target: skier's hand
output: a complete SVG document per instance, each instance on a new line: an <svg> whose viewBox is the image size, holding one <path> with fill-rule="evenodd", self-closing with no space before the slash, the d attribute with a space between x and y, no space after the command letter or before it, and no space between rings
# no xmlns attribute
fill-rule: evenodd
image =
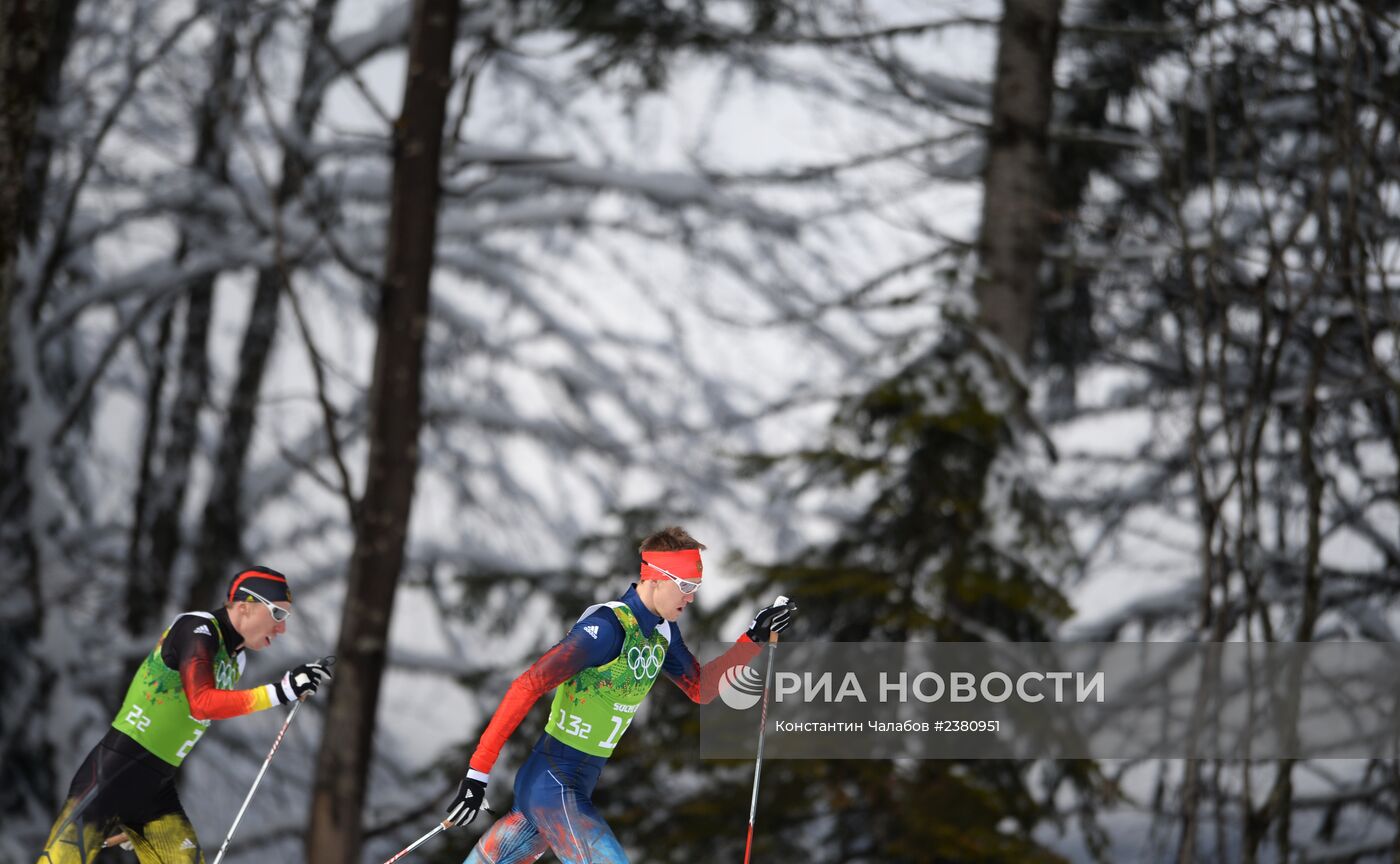
<svg viewBox="0 0 1400 864"><path fill-rule="evenodd" d="M752 642L763 643L768 641L771 633L782 632L788 628L797 610L797 605L787 597L781 595L773 604L759 611L754 617L746 634Z"/></svg>
<svg viewBox="0 0 1400 864"><path fill-rule="evenodd" d="M448 827L468 824L475 818L485 802L485 792L490 775L470 768L459 784L455 797L449 805L444 824Z"/></svg>
<svg viewBox="0 0 1400 864"><path fill-rule="evenodd" d="M331 673L328 664L323 660L300 665L285 673L278 685L274 688L282 704L289 704L294 701L307 699L316 693L322 678L331 678Z"/></svg>

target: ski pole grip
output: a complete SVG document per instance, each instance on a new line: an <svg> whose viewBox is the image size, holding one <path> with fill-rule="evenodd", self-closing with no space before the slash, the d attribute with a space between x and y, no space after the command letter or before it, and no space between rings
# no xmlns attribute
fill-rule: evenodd
<svg viewBox="0 0 1400 864"><path fill-rule="evenodd" d="M778 606L787 605L791 600L785 595L779 595L773 605ZM779 640L779 633L776 631L770 631L769 638L769 644L776 644Z"/></svg>

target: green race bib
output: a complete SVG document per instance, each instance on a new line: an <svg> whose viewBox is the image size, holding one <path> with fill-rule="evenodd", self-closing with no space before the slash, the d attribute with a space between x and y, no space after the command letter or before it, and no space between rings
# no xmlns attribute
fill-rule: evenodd
<svg viewBox="0 0 1400 864"><path fill-rule="evenodd" d="M634 614L624 602L607 603L624 628L624 644L617 658L604 665L585 669L557 687L546 732L554 738L588 755L607 757L612 754L660 672L669 644L669 627L664 621L649 637L644 636Z"/></svg>
<svg viewBox="0 0 1400 864"><path fill-rule="evenodd" d="M168 627L153 650L145 659L131 681L122 706L112 723L113 727L139 743L147 750L173 766L179 766L212 721L194 719L178 671L166 666L161 656L161 648L169 631ZM209 618L208 630L219 639L219 648L213 663L216 686L221 689L231 689L241 676L242 664L229 655L221 631L211 614L196 612L187 614Z"/></svg>

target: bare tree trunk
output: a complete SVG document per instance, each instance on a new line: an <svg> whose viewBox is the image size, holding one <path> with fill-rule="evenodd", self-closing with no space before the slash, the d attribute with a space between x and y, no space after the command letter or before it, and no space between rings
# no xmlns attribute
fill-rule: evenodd
<svg viewBox="0 0 1400 864"><path fill-rule="evenodd" d="M170 591L173 566L182 543L181 519L198 432L198 420L209 386L208 337L216 274L192 281L184 305L184 324L179 360L176 394L168 412L169 433L158 471L142 478L153 485L138 489L138 498L149 496L151 511L149 525L135 525L138 540L131 558L137 563L128 571L127 625L131 633L140 633L162 616ZM237 0L225 0L220 10L209 85L196 116L197 139L193 165L198 172L215 181L226 183L230 128L241 112L241 96L235 73L239 48L239 37L248 16L248 5ZM182 233L175 258L182 260L199 240L190 233ZM146 446L151 446L157 426L148 426ZM160 423L157 411L148 416L148 423Z"/></svg>
<svg viewBox="0 0 1400 864"><path fill-rule="evenodd" d="M204 607L215 602L224 580L230 576L230 561L241 554L243 473L256 419L258 398L279 322L279 304L286 274L275 266L260 269L239 356L238 371L214 460L214 476L203 513L196 555L196 577L188 592L187 606ZM300 145L312 139L314 126L324 103L324 89L311 86L323 77L323 68L331 62L325 45L339 0L316 0L309 29L301 77L301 91L293 109L291 143L283 152L281 178L275 194L275 205L282 208L299 197L313 169Z"/></svg>
<svg viewBox="0 0 1400 864"><path fill-rule="evenodd" d="M24 180L20 195L20 229L22 238L30 243L35 239L41 219L43 199L47 188L48 171L56 136L52 129L37 128L24 169ZM58 0L54 9L49 42L45 57L40 94L41 110L52 110L58 102L62 80L62 71L70 46L80 0Z"/></svg>
<svg viewBox="0 0 1400 864"><path fill-rule="evenodd" d="M24 181L36 130L36 122L47 79L55 65L61 65L61 57L55 60L52 48L63 49L63 45L52 45L59 10L57 4L43 0L0 0L0 382L8 382L10 377L10 350L9 331L10 309L14 293L14 268L22 227L29 220L25 213Z"/></svg>
<svg viewBox="0 0 1400 864"><path fill-rule="evenodd" d="M41 193L33 187L35 166L42 163L46 177L48 143L36 129L41 106L52 103L69 45L77 0L0 0L0 571L14 578L20 588L8 597L0 617L0 650L10 656L29 657L34 640L39 637L43 610L38 558L30 521L29 455L19 436L19 422L26 393L14 372L11 336L12 308L17 294L16 263L22 238L31 237L38 220ZM1 735L0 763L6 766L6 782L0 785L0 822L24 812L36 800L52 800L57 789L46 746L28 734ZM48 681L35 673L32 663L0 668L0 690L17 695L11 710L0 716L0 728L33 727L30 709L47 697Z"/></svg>
<svg viewBox="0 0 1400 864"><path fill-rule="evenodd" d="M37 224L51 141L36 128L40 109L53 104L70 40L78 1L0 0L0 405L6 409L0 413L0 476L7 478L0 495L0 563L6 572L17 574L31 591L35 609L39 601L31 538L26 536L28 497L25 481L26 454L17 439L20 408L25 398L21 384L13 378L10 333L12 305L17 291L15 266L21 240L32 239Z"/></svg>
<svg viewBox="0 0 1400 864"><path fill-rule="evenodd" d="M377 317L378 336L370 401L369 454L366 486L360 508L337 653L340 660L327 714L326 727L318 757L310 826L307 835L307 860L313 864L343 864L359 860L362 837L361 820L379 690L386 660L388 630L403 557L418 462L423 356L435 248L442 141L459 7L457 0L415 0L402 116L395 125L393 182L387 258Z"/></svg>
<svg viewBox="0 0 1400 864"><path fill-rule="evenodd" d="M1058 47L1060 0L1005 0L1003 16L998 29L999 41L985 172L982 222L979 242L980 274L977 287L980 323L1024 362L1029 353L1033 333L1047 215L1050 207L1050 186L1048 178L1048 137L1054 88L1053 71Z"/></svg>
<svg viewBox="0 0 1400 864"><path fill-rule="evenodd" d="M138 574L145 565L146 557L145 529L149 523L156 456L163 427L161 421L161 406L167 370L166 358L176 309L169 307L160 316L154 349L151 353L153 361L144 402L144 427L132 504L132 512L126 562L128 583L132 583L141 578Z"/></svg>

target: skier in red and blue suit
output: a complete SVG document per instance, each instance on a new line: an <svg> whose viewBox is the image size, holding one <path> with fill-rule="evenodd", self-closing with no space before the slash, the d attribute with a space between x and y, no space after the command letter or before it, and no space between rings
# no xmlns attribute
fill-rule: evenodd
<svg viewBox="0 0 1400 864"><path fill-rule="evenodd" d="M700 553L705 547L680 528L671 527L647 537L641 545L640 584L633 584L620 600L587 608L565 637L513 682L480 739L448 812L447 825L470 823L484 803L489 776L502 746L537 700L555 689L549 723L516 777L514 807L482 836L463 864L512 864L535 860L551 850L563 864L613 864L628 860L619 842L590 799L602 769L660 672L700 704L713 700L724 671L752 660L772 633L788 628L797 605L788 602L764 608L755 616L748 631L720 657L702 666L685 646L676 622L701 586L703 571Z"/></svg>

